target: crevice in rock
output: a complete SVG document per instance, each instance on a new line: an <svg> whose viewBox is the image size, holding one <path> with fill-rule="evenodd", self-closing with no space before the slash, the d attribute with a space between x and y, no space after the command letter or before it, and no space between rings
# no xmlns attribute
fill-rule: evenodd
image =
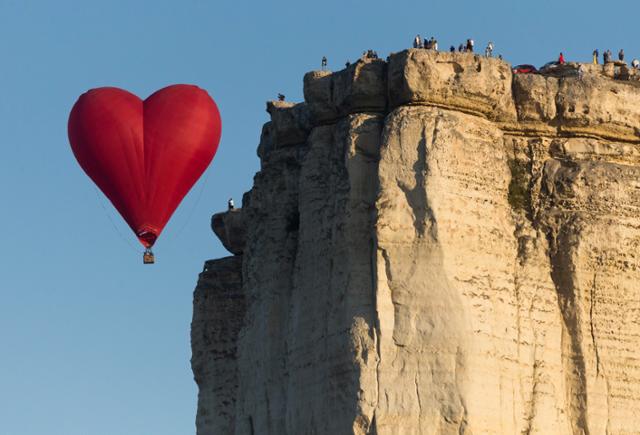
<svg viewBox="0 0 640 435"><path fill-rule="evenodd" d="M419 376L419 372L416 372L414 379L415 392L416 394L419 411L418 416L418 428L422 429L421 428L422 414L422 403L419 388L419 383L418 378Z"/></svg>
<svg viewBox="0 0 640 435"><path fill-rule="evenodd" d="M371 326L371 330L374 342L376 352L375 383L374 388L376 392L375 400L372 406L373 410L370 424L367 430L367 435L374 435L377 433L376 426L376 411L379 403L380 391L380 371L381 355L380 332L381 328L380 319L378 312L378 273L377 266L378 244L376 235L375 224L377 218L374 207L372 214L371 227L372 234L369 255L370 261L370 265L372 307L371 318L373 322Z"/></svg>
<svg viewBox="0 0 640 435"><path fill-rule="evenodd" d="M598 347L596 340L595 331L594 318L596 290L597 276L597 272L594 272L593 281L593 285L591 286L590 297L590 305L589 309L590 323L590 332L596 360L596 376L600 376L601 365Z"/></svg>
<svg viewBox="0 0 640 435"><path fill-rule="evenodd" d="M422 135L416 149L417 153L416 162L413 167L415 175L415 185L411 188L402 183L398 184L399 188L403 191L408 205L412 208L414 219L414 227L418 238L423 238L428 230L433 239L437 241L436 227L432 219L433 215L428 199L426 185L427 171L428 173L427 156L428 152L427 145L428 138L425 126L422 130ZM437 139L439 118L435 118L431 139L431 146L434 145Z"/></svg>
<svg viewBox="0 0 640 435"><path fill-rule="evenodd" d="M563 111L562 110L562 103L560 100L560 90L564 82L564 78L559 78L558 83L558 87L556 93L554 97L554 101L556 114L555 118L548 123L552 126L555 127L557 136L561 136L562 132L561 130L561 126L564 121Z"/></svg>
<svg viewBox="0 0 640 435"><path fill-rule="evenodd" d="M418 237L424 237L426 226L426 219L427 213L426 206L420 206L426 196L426 189L425 185L426 173L426 155L427 141L425 128L422 129L422 136L417 147L417 158L413 168L415 175L415 185L411 188L403 184L398 184L405 195L407 203L412 208L414 219L414 228Z"/></svg>
<svg viewBox="0 0 640 435"><path fill-rule="evenodd" d="M567 387L566 394L569 414L573 427L583 431L585 435L590 433L587 416L588 402L585 357L583 349L583 341L579 305L576 294L575 269L574 259L576 238L572 239L579 231L579 223L575 217L571 217L567 221L560 223L556 229L549 232L551 277L556 289L560 311L562 316L562 341L564 372Z"/></svg>

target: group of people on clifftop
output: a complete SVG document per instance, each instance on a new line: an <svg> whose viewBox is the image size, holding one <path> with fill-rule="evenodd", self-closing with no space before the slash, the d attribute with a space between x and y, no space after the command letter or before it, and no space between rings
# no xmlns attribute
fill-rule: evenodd
<svg viewBox="0 0 640 435"><path fill-rule="evenodd" d="M612 57L613 59L613 55L610 49L607 49L603 54L603 63L609 63L613 62ZM599 50L595 49L592 54L593 58L593 64L599 64ZM618 60L622 62L624 62L624 58L625 54L623 49L619 49L621 50L618 53Z"/></svg>
<svg viewBox="0 0 640 435"><path fill-rule="evenodd" d="M418 33L413 40L413 48L420 48L438 51L438 41L433 36L429 39L424 38L424 41ZM474 52L474 39L468 38L465 43L461 43L457 48L457 52ZM493 42L489 41L485 49L485 57L492 57L493 55L494 46ZM611 50L606 50L603 54L603 63L607 63L614 62ZM593 64L598 64L599 52L597 49L593 51ZM637 59L632 59L631 66L636 69L640 69L640 61ZM618 53L618 62L624 62L625 54L622 48ZM559 64L565 64L565 59L563 53L560 53L557 62ZM451 52L456 52L456 47L452 45L449 50ZM498 55L498 58L502 59L502 55Z"/></svg>
<svg viewBox="0 0 640 435"><path fill-rule="evenodd" d="M419 34L415 36L413 43L413 48L419 48L431 50L438 50L438 41L433 36L429 39L422 39ZM468 52L473 53L475 44L474 39L468 38L465 43L458 44L457 52ZM493 55L494 46L493 42L489 41L485 49L485 57L492 57ZM449 51L452 52L456 52L456 46L451 45ZM502 58L501 55L497 57Z"/></svg>
<svg viewBox="0 0 640 435"><path fill-rule="evenodd" d="M438 41L433 36L429 39L424 38L424 40L419 36L421 35L416 35L413 42L413 48L421 48L425 49L438 50Z"/></svg>
<svg viewBox="0 0 640 435"><path fill-rule="evenodd" d="M626 64L625 57L624 49L620 49L618 53L618 61L614 61L612 52L608 48L603 54L603 64L614 63ZM599 64L599 58L600 54L598 49L594 49L592 53L592 62L595 66ZM640 61L635 57L631 62L632 68L636 69L640 69ZM561 64L565 64L565 59L563 53L561 52L556 63Z"/></svg>
<svg viewBox="0 0 640 435"><path fill-rule="evenodd" d="M376 51L374 50L369 49L369 50L364 51L362 57L368 59L378 59L378 55Z"/></svg>
<svg viewBox="0 0 640 435"><path fill-rule="evenodd" d="M613 57L611 50L607 49L603 54L603 63L605 64L614 62ZM592 54L592 63L596 65L599 64L599 50L595 49ZM625 62L625 54L624 49L620 49L618 53L618 62ZM636 69L640 69L640 61L636 58L634 58L631 63L631 66Z"/></svg>
<svg viewBox="0 0 640 435"><path fill-rule="evenodd" d="M433 36L430 39L422 38L418 33L413 40L413 48L438 51L438 40ZM455 52L473 53L475 44L474 39L468 38L465 43L461 43L457 48L452 45L448 51ZM376 51L370 49L363 52L362 59L378 59L378 55ZM493 57L494 45L492 41L489 41L483 54L487 57ZM614 62L611 50L606 50L603 54L603 63L605 64ZM592 63L596 65L599 64L599 59L600 53L598 49L595 49L592 54ZM549 64L565 64L566 61L563 53L561 52L556 62L549 62ZM623 48L618 51L618 62L625 62L625 54ZM640 70L640 61L634 58L631 63L632 68ZM327 58L323 55L321 63L322 70L327 69ZM584 69L580 66L578 72L579 77L583 77ZM284 95L278 94L278 101L284 101ZM351 61L346 61L345 66L347 68L351 65ZM502 59L502 55L498 54L498 59Z"/></svg>

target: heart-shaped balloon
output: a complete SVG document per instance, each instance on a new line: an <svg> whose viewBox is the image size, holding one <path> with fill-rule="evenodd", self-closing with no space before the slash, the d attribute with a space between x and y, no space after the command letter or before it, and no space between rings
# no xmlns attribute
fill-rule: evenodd
<svg viewBox="0 0 640 435"><path fill-rule="evenodd" d="M176 208L210 163L216 153L221 133L221 118L216 104L206 91L191 85L172 85L156 92L143 101L131 92L112 87L93 89L81 95L71 110L68 125L68 134L72 150L81 167L109 199L135 233L142 244L148 249L153 245Z"/></svg>

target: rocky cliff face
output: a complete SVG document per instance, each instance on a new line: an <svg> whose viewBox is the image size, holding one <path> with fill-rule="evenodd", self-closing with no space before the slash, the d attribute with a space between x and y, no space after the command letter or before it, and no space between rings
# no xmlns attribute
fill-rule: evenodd
<svg viewBox="0 0 640 435"><path fill-rule="evenodd" d="M469 54L408 50L390 56L389 60L363 59L341 72L309 72L304 79L305 103L268 103L271 121L264 125L258 149L261 165L241 210L215 215L212 227L235 257L207 262L195 292L192 340L194 373L199 386L198 434L517 434L640 434L640 220L640 74L623 66L584 66L584 78L579 78L572 63L550 75L512 75L508 63Z"/></svg>

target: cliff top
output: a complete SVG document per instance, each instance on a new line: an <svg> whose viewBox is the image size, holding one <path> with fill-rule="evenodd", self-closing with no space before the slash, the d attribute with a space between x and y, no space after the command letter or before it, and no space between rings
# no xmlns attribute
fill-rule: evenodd
<svg viewBox="0 0 640 435"><path fill-rule="evenodd" d="M498 123L507 131L532 131L541 134L583 136L630 142L640 142L640 133L637 122L640 111L640 71L618 62L599 65L570 62L540 74L513 74L509 62L472 53L447 52L419 49L408 49L390 55L388 60L364 58L339 71L311 71L304 76L304 103L269 101L266 107L271 116L272 144L275 148L303 142L312 126L331 123L348 114L368 112L387 113L402 105L427 105L443 107L484 117ZM582 78L577 72L580 66L583 72Z"/></svg>

